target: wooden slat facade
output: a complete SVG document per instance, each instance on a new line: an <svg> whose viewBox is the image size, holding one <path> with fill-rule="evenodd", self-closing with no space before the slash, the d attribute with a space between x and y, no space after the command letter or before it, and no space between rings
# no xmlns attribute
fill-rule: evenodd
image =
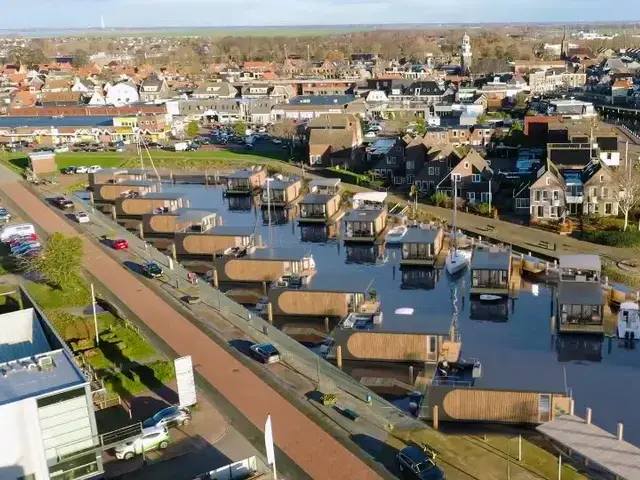
<svg viewBox="0 0 640 480"><path fill-rule="evenodd" d="M252 242L252 236L237 236L193 233L177 232L175 236L176 253L179 255L208 256L221 253L228 248L239 246L249 246Z"/></svg>
<svg viewBox="0 0 640 480"><path fill-rule="evenodd" d="M349 298L351 294L344 292L326 292L301 290L271 289L268 294L269 300L272 304L274 315L292 315L322 317L326 316L331 317L341 317L346 316L349 312ZM364 293L360 294L364 297Z"/></svg>
<svg viewBox="0 0 640 480"><path fill-rule="evenodd" d="M347 359L360 360L405 362L437 362L439 346L442 342L442 337L419 334L412 334L381 332L354 332L348 337L343 358ZM431 342L431 337L435 337L435 343Z"/></svg>
<svg viewBox="0 0 640 480"><path fill-rule="evenodd" d="M267 260L246 258L218 257L215 264L220 282L272 282L285 275L292 273L292 264L300 264L296 271L302 271L302 260Z"/></svg>
<svg viewBox="0 0 640 480"><path fill-rule="evenodd" d="M136 192L140 197L148 193L154 193L158 191L158 184L142 185L130 185L114 183L105 183L103 184L97 184L93 186L94 198L95 201L110 202L114 202L117 198L121 198L125 192Z"/></svg>
<svg viewBox="0 0 640 480"><path fill-rule="evenodd" d="M116 199L116 214L126 216L142 216L143 214L150 213L156 208L165 208L169 211L174 211L184 206L184 202L182 198L172 199L150 198L138 197L140 198L120 198Z"/></svg>

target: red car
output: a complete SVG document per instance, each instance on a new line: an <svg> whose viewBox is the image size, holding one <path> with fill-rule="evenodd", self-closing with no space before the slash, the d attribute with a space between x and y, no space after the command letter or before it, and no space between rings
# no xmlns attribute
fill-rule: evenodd
<svg viewBox="0 0 640 480"><path fill-rule="evenodd" d="M117 250L129 249L128 248L129 246L127 241L124 239L120 238L115 240L112 243L112 247Z"/></svg>

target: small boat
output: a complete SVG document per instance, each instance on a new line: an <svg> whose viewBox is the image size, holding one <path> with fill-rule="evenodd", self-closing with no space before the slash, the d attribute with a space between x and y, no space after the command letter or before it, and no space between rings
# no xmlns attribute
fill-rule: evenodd
<svg viewBox="0 0 640 480"><path fill-rule="evenodd" d="M640 338L640 310L637 304L633 302L624 302L620 305L620 309L618 315L618 337L625 339L631 339L631 340Z"/></svg>
<svg viewBox="0 0 640 480"><path fill-rule="evenodd" d="M498 295L487 294L483 294L479 297L481 301L485 301L489 302L501 300L503 298L502 297Z"/></svg>
<svg viewBox="0 0 640 480"><path fill-rule="evenodd" d="M394 227L389 231L385 237L385 242L388 244L392 244L399 243L406 234L408 229L408 227L404 225L401 225Z"/></svg>
<svg viewBox="0 0 640 480"><path fill-rule="evenodd" d="M445 267L447 271L451 276L461 271L467 267L470 263L471 257L471 251L464 250L452 249L446 257L445 262Z"/></svg>

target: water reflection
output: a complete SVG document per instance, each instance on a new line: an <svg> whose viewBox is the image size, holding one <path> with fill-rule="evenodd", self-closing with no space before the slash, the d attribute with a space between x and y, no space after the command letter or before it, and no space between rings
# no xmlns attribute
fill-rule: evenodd
<svg viewBox="0 0 640 480"><path fill-rule="evenodd" d="M386 254L384 244L380 244L378 245L346 245L346 259L345 263L349 264L352 263L366 265L384 264L388 259Z"/></svg>
<svg viewBox="0 0 640 480"><path fill-rule="evenodd" d="M259 206L259 197L255 196L227 196L228 207L229 211L249 211L255 206Z"/></svg>
<svg viewBox="0 0 640 480"><path fill-rule="evenodd" d="M340 231L340 222L328 225L308 225L310 224L300 225L300 236L302 242L321 243L325 243L332 239L336 239L339 235Z"/></svg>
<svg viewBox="0 0 640 480"><path fill-rule="evenodd" d="M297 216L298 212L297 207L290 208L276 207L272 207L270 212L271 220L271 225L281 225L286 224L294 220ZM269 225L269 210L266 208L261 208L263 225Z"/></svg>
<svg viewBox="0 0 640 480"><path fill-rule="evenodd" d="M602 354L603 338L584 335L562 335L556 337L556 344L557 358L559 362L570 362L574 361L595 362L602 362Z"/></svg>
<svg viewBox="0 0 640 480"><path fill-rule="evenodd" d="M509 319L509 299L505 298L495 301L484 301L476 296L472 296L470 300L470 319L480 321L505 322Z"/></svg>
<svg viewBox="0 0 640 480"><path fill-rule="evenodd" d="M401 289L413 289L432 290L434 289L439 277L439 270L431 268L411 267L401 267Z"/></svg>

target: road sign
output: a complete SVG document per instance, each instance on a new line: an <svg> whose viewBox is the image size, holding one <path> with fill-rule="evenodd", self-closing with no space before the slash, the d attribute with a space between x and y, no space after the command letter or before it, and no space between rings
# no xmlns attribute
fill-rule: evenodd
<svg viewBox="0 0 640 480"><path fill-rule="evenodd" d="M180 406L187 407L197 403L195 383L193 373L192 361L191 356L185 356L174 360L174 365L176 373L179 402Z"/></svg>

